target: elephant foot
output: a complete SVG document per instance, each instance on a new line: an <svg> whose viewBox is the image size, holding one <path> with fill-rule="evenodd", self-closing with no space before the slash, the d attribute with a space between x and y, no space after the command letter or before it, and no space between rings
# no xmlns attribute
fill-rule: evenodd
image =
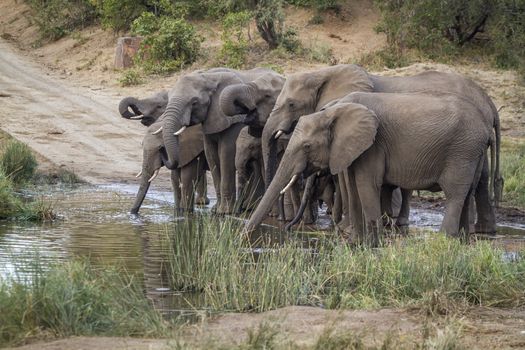
<svg viewBox="0 0 525 350"><path fill-rule="evenodd" d="M407 236L409 231L409 225L398 225L396 221L396 229L395 227L396 233L397 233L403 236Z"/></svg>
<svg viewBox="0 0 525 350"><path fill-rule="evenodd" d="M234 205L228 201L225 200L221 202L221 204L217 207L216 212L216 214L223 215L232 214L234 211Z"/></svg>
<svg viewBox="0 0 525 350"><path fill-rule="evenodd" d="M195 199L195 205L202 206L208 205L210 202L209 198L207 196L201 197L200 196Z"/></svg>
<svg viewBox="0 0 525 350"><path fill-rule="evenodd" d="M481 223L479 222L475 224L475 229L474 227L475 233L478 233L491 235L495 235L496 233L496 226L495 224L485 223Z"/></svg>

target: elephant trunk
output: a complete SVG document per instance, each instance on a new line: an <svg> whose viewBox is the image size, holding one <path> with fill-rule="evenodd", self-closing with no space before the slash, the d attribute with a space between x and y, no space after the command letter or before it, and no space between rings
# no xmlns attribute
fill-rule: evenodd
<svg viewBox="0 0 525 350"><path fill-rule="evenodd" d="M172 170L177 168L179 163L179 141L178 136L173 135L182 128L183 124L179 118L183 117L182 114L183 109L181 100L175 99L170 99L165 111L164 114L162 133L163 140L167 156L167 160L164 160L164 164L167 168Z"/></svg>
<svg viewBox="0 0 525 350"><path fill-rule="evenodd" d="M228 116L232 116L238 114L245 114L252 110L256 109L255 91L251 85L242 83L244 84L236 84L228 86L221 92L219 104L224 114Z"/></svg>
<svg viewBox="0 0 525 350"><path fill-rule="evenodd" d="M272 208L279 196L280 192L290 180L294 174L294 169L290 158L285 156L281 165L276 173L274 178L265 193L256 209L251 216L246 228L248 230L253 230L261 223ZM285 161L286 158L289 161Z"/></svg>
<svg viewBox="0 0 525 350"><path fill-rule="evenodd" d="M133 97L127 97L123 99L120 102L118 107L120 115L124 118L129 119L134 116L135 116L141 113L140 112L137 106L139 104L139 100L137 98ZM130 108L132 109L134 113L130 112L129 109Z"/></svg>
<svg viewBox="0 0 525 350"><path fill-rule="evenodd" d="M300 221L304 213L306 207L310 198L312 197L314 186L315 181L317 177L317 174L313 174L308 177L306 182L302 197L301 202L295 217L285 226L285 230L288 231L292 228L291 227Z"/></svg>
<svg viewBox="0 0 525 350"><path fill-rule="evenodd" d="M149 180L153 174L153 172L148 171L150 170L143 169L141 177L141 181L139 189L137 193L136 198L131 210L130 211L131 214L138 214L140 208L143 202L151 184Z"/></svg>

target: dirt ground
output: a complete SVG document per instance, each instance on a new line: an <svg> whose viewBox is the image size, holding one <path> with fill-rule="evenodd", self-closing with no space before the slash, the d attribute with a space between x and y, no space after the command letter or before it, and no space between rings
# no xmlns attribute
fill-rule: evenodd
<svg viewBox="0 0 525 350"><path fill-rule="evenodd" d="M53 43L35 47L38 33L25 3L15 0L1 0L0 5L0 103L1 129L29 145L41 158L45 169L66 168L90 183L131 182L140 168L141 158L140 143L144 130L140 124L121 119L117 111L117 103L126 95L145 96L173 85L179 75L151 79L139 87L120 87L117 81L121 73L113 68L115 35L96 27L89 28ZM390 331L408 344L421 344L425 327L441 330L446 322L444 315L429 320L421 311L390 309L374 311L336 311L305 307L288 307L261 314L226 314L184 329L181 336L187 343L205 346L202 342L235 344L247 337L248 331L265 322L279 325L281 336L300 345L310 344L328 327L363 335L365 342L370 345L379 344ZM304 9L287 11L289 22L299 29L301 39L307 46L321 43L331 46L336 62L347 63L365 53L376 50L384 45L386 38L372 30L379 17L369 0L358 0L345 7L342 17L327 13L321 26L308 24L313 12ZM387 75L407 75L429 69L460 72L475 80L486 89L498 107L505 106L501 113L503 137L510 142L525 137L525 87L519 85L514 72L489 69L483 66L453 66L431 63L420 63L405 68L380 72ZM459 314L457 322L461 327L461 343L468 348L525 348L525 310L474 308ZM27 345L19 349L161 349L173 347L173 341L129 338L75 337L66 339ZM283 62L285 74L324 65L308 62ZM217 44L218 37L214 25L197 23L199 30L210 35L205 45L209 48ZM166 170L160 177L160 183L168 183L168 174Z"/></svg>

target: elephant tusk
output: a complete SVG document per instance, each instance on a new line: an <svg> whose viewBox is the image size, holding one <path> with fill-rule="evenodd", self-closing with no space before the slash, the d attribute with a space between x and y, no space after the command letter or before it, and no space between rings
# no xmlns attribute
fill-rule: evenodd
<svg viewBox="0 0 525 350"><path fill-rule="evenodd" d="M278 139L284 132L282 130L279 130L275 135L275 137L273 138Z"/></svg>
<svg viewBox="0 0 525 350"><path fill-rule="evenodd" d="M160 133L163 129L162 125L159 129L152 133L152 135L156 135Z"/></svg>
<svg viewBox="0 0 525 350"><path fill-rule="evenodd" d="M158 176L160 169L157 169L148 181L149 182L151 182Z"/></svg>
<svg viewBox="0 0 525 350"><path fill-rule="evenodd" d="M175 135L173 136L178 136L183 133L186 128L186 126L184 126L173 134Z"/></svg>
<svg viewBox="0 0 525 350"><path fill-rule="evenodd" d="M144 116L142 115L138 115L140 116L133 116L128 119L135 120L139 120L143 118Z"/></svg>
<svg viewBox="0 0 525 350"><path fill-rule="evenodd" d="M142 170L134 177L139 178L142 174Z"/></svg>
<svg viewBox="0 0 525 350"><path fill-rule="evenodd" d="M286 191L293 185L296 180L298 176L296 173L291 179L289 183L287 184L283 190L281 190L280 194L285 194Z"/></svg>

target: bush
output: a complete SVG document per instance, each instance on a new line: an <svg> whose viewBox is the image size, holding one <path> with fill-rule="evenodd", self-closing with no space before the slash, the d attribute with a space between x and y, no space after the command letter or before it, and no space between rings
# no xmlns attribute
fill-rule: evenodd
<svg viewBox="0 0 525 350"><path fill-rule="evenodd" d="M5 174L16 184L19 184L29 180L33 177L37 166L36 160L30 148L25 144L15 140L11 140L6 145L0 157L0 166Z"/></svg>
<svg viewBox="0 0 525 350"><path fill-rule="evenodd" d="M292 4L297 6L310 7L316 8L318 11L322 11L331 10L339 11L341 7L340 1L338 0L286 0L287 3Z"/></svg>
<svg viewBox="0 0 525 350"><path fill-rule="evenodd" d="M494 54L496 66L507 68L516 68L521 72L525 72L525 28L525 0L464 0L449 2L438 0L409 0L405 1L385 0L375 0L382 14L382 19L377 30L386 33L388 44L401 50L405 48L415 48L420 50L431 58L441 58L462 53L462 48L467 46L479 38L487 39L476 43L486 48L486 52Z"/></svg>
<svg viewBox="0 0 525 350"><path fill-rule="evenodd" d="M138 63L143 65L147 72L161 73L168 72L180 69L185 65L193 63L198 57L200 50L200 46L203 39L197 34L194 27L182 18L176 19L167 16L157 17L153 14L145 11L140 17L133 21L132 28L132 33L144 36L139 53L137 56Z"/></svg>
<svg viewBox="0 0 525 350"><path fill-rule="evenodd" d="M119 79L119 82L121 86L132 86L141 84L143 81L141 73L138 70L134 69L129 69L124 71Z"/></svg>
<svg viewBox="0 0 525 350"><path fill-rule="evenodd" d="M101 18L102 23L105 28L109 28L115 31L119 31L128 29L133 20L140 16L146 9L145 3L143 1L129 0L90 0L91 2L96 8Z"/></svg>
<svg viewBox="0 0 525 350"><path fill-rule="evenodd" d="M22 208L22 203L14 194L13 186L12 182L9 177L5 175L3 171L0 170L0 219L10 218L19 214Z"/></svg>
<svg viewBox="0 0 525 350"><path fill-rule="evenodd" d="M223 42L219 55L222 63L229 67L236 68L240 68L244 65L248 51L248 40L249 24L253 15L247 11L243 11L241 12L231 13L226 16L222 22L223 32L221 38Z"/></svg>
<svg viewBox="0 0 525 350"><path fill-rule="evenodd" d="M52 40L57 40L77 29L82 28L93 23L96 18L96 11L92 4L87 0L26 0L29 5L34 11L35 21L39 28L42 38Z"/></svg>

